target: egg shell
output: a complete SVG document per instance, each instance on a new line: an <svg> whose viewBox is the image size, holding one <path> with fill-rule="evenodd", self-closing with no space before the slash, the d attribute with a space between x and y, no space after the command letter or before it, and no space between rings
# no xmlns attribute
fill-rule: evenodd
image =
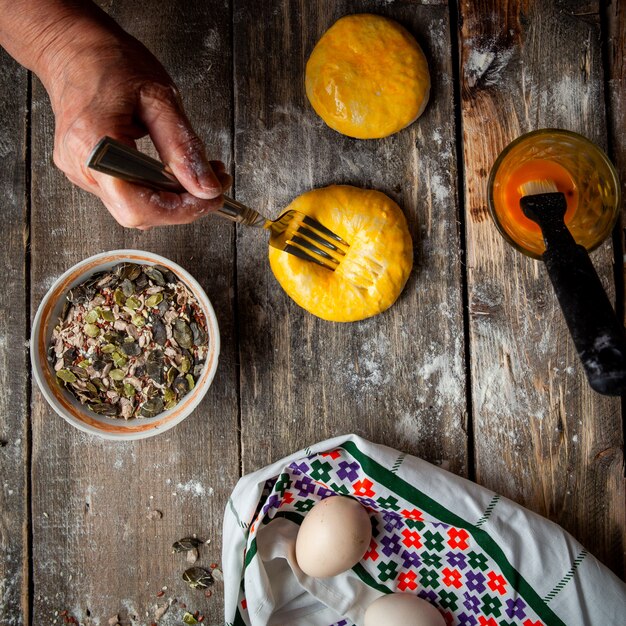
<svg viewBox="0 0 626 626"><path fill-rule="evenodd" d="M379 598L368 607L365 613L364 626L446 626L444 618L435 607L428 602L414 595L407 593L392 593Z"/></svg>
<svg viewBox="0 0 626 626"><path fill-rule="evenodd" d="M334 576L350 569L360 560L368 549L371 541L372 530L369 516L365 508L356 500L343 496L331 496L317 503L304 518L297 536L295 549L297 563L304 573L312 577L323 578Z"/></svg>

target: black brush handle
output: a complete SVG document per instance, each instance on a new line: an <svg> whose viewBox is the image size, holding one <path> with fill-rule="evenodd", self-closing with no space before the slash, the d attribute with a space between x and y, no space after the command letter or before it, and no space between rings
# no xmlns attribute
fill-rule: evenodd
<svg viewBox="0 0 626 626"><path fill-rule="evenodd" d="M623 325L618 319L604 290L586 249L576 243L564 222L566 204L562 193L525 196L521 201L523 212L540 225L546 246L546 250L542 257L590 385L597 393L616 396L626 392L626 336Z"/></svg>

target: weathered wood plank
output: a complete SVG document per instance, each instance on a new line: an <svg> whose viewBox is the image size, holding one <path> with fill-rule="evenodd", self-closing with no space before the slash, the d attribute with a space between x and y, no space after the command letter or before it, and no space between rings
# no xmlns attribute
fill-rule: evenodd
<svg viewBox="0 0 626 626"><path fill-rule="evenodd" d="M28 494L27 471L30 424L28 406L28 362L26 345L27 319L25 292L26 286L26 247L28 238L25 163L27 135L27 73L0 48L0 92L4 93L0 101L0 157L2 165L0 169L0 213L3 217L3 244L0 250L0 265L3 269L4 282L0 299L0 376L3 392L0 399L0 625L15 626L28 623L28 592L29 585L28 562Z"/></svg>
<svg viewBox="0 0 626 626"><path fill-rule="evenodd" d="M218 585L213 598L189 589L180 577L187 566L184 555L171 555L171 542L194 532L213 543L201 551L200 565L220 560L222 515L226 499L239 475L235 351L233 340L233 226L210 218L186 227L170 227L143 233L119 228L97 200L72 187L52 165L53 118L41 85L36 84L33 105L33 308L37 305L48 286L63 271L80 259L102 250L129 247L159 252L186 267L202 284L215 306L222 333L222 358L212 388L196 412L168 433L135 443L105 442L80 433L54 414L37 391L34 395L33 455L34 623L53 624L55 611L66 610L83 623L107 624L110 617L119 615L121 624L151 624L156 606L175 598L206 615L206 623L220 623L223 614L222 595ZM163 0L146 5L129 1L104 3L114 18L155 52L177 81L191 119L213 156L230 162L231 114L230 12L228 4ZM158 624L181 624L183 608L174 605ZM149 519L150 512L162 511L162 519ZM156 595L163 585L168 589L160 599Z"/></svg>
<svg viewBox="0 0 626 626"><path fill-rule="evenodd" d="M626 91L626 61L623 53L626 48L626 7L623 2L613 1L604 4L604 22L607 30L605 34L606 46L606 58L607 62L606 73L608 100L607 120L609 133L609 154L617 170L621 184L622 198L626 198L626 99L623 95ZM623 215L621 223L622 229L621 246L622 250L626 250L626 221ZM626 317L626 299L622 310ZM624 266L623 275L626 281L626 266ZM622 289L623 297L626 290Z"/></svg>
<svg viewBox="0 0 626 626"><path fill-rule="evenodd" d="M243 229L238 232L238 287L241 351L241 392L244 471L249 471L312 442L349 431L441 463L462 475L467 472L465 423L466 415L464 348L459 234L458 230L452 68L447 4L413 2L378 3L373 1L259 3L243 0L234 2L235 106L235 145L237 198L275 217L298 193L337 182L382 190L396 200L407 215L415 245L416 267L400 300L386 313L360 323L334 324L317 319L290 301L273 277L267 261L267 240L262 233ZM359 141L342 136L324 125L307 102L303 87L305 63L317 40L340 16L367 11L394 17L418 38L429 60L434 87L424 117L397 135L378 141Z"/></svg>
<svg viewBox="0 0 626 626"><path fill-rule="evenodd" d="M461 1L461 66L465 185L473 399L477 480L561 524L618 574L623 572L624 504L621 414L619 400L602 397L592 392L587 384L543 266L512 249L498 234L486 213L487 175L497 155L511 140L526 131L544 127L559 127L577 131L605 148L606 137L600 28L597 2L482 2ZM612 253L610 241L593 254L593 261L604 283L612 290Z"/></svg>

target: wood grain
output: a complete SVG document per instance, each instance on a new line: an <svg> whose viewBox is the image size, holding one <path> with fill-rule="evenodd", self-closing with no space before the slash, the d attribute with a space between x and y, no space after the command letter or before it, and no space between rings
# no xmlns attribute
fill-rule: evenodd
<svg viewBox="0 0 626 626"><path fill-rule="evenodd" d="M452 70L448 8L443 4L355 2L285 2L278 4L234 1L235 115L235 146L237 198L275 217L296 196L310 189L340 182L381 190L397 201L407 216L415 247L415 268L401 299L384 314L359 323L335 324L323 321L302 310L287 297L273 277L267 261L267 240L262 233L243 229L238 232L238 294L241 346L241 390L243 469L248 472L297 449L330 436L349 432L420 455L464 475L467 471L465 370L459 233L456 210L457 203ZM317 40L342 15L369 11L394 17L419 39L429 60L433 84L430 103L420 120L396 135L379 141L361 141L345 137L325 126L308 103L304 91L304 67Z"/></svg>
<svg viewBox="0 0 626 626"><path fill-rule="evenodd" d="M222 335L222 359L211 389L198 409L174 430L144 441L123 443L103 441L77 431L52 412L36 389L33 398L33 513L34 623L52 624L56 611L66 610L83 624L105 624L117 614L121 624L151 624L156 607L173 598L206 615L206 623L218 624L223 616L222 595L218 585L212 598L188 588L180 576L188 566L183 555L170 553L172 542L193 532L213 543L202 549L199 565L220 561L222 516L226 500L239 475L235 347L233 340L233 226L209 218L186 227L159 228L146 233L121 229L96 199L70 185L52 165L53 120L45 93L37 83L33 101L33 207L32 234L33 306L37 305L52 281L72 264L98 251L129 247L163 254L190 270L206 290L215 307ZM156 54L178 83L190 117L214 156L230 162L231 112L230 14L228 4L163 0L146 5L127 1L106 3L106 8L126 28ZM180 624L184 610L177 603L158 624ZM161 511L162 519L149 519L152 511ZM157 599L161 586L167 586L166 594Z"/></svg>
<svg viewBox="0 0 626 626"><path fill-rule="evenodd" d="M558 522L619 575L623 572L624 491L620 401L596 395L588 386L543 266L512 249L499 235L486 214L487 173L499 152L516 136L539 127L561 127L579 132L605 148L607 133L605 117L599 12L597 2L542 2L527 0L512 3L461 1L461 73L468 267L473 403L477 478L481 483ZM612 291L612 249L609 241L591 257L605 285Z"/></svg>
<svg viewBox="0 0 626 626"><path fill-rule="evenodd" d="M626 103L624 97L626 90L626 62L624 54L626 47L626 5L622 2L615 1L605 3L603 24L606 28L605 39L606 74L608 102L607 119L609 134L609 155L615 166L621 183L622 201L623 207L626 196ZM622 214L621 225L621 237L617 238L621 241L621 251L626 250L626 220ZM624 286L626 279L626 266L622 261L622 283L621 295L626 298ZM622 304L622 312L626 323L626 299ZM618 266L620 261L618 253L617 258Z"/></svg>
<svg viewBox="0 0 626 626"><path fill-rule="evenodd" d="M28 400L29 370L27 345L26 276L26 248L28 239L25 164L27 137L27 72L0 50L0 141L0 157L2 165L0 169L0 211L3 227L3 244L0 248L0 265L3 269L4 282L0 299L0 376L3 392L0 396L0 623L6 626L16 626L28 623L29 614L28 601L29 578L28 565L29 536L28 519L28 464L30 429L28 414Z"/></svg>

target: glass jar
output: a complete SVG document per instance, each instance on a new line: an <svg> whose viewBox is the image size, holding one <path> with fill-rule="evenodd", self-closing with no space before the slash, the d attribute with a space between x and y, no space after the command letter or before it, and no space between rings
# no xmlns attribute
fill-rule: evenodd
<svg viewBox="0 0 626 626"><path fill-rule="evenodd" d="M595 249L611 232L619 216L620 200L620 188L616 171L604 152L586 138L571 131L556 129L542 129L522 135L507 146L498 157L490 173L488 184L488 205L490 213L499 231L509 243L523 253L534 258L540 258L545 250L545 245L538 225L524 216L519 205L520 194L519 185L532 180L552 180L560 191L565 194L568 206L565 222L575 240L589 251Z"/></svg>

